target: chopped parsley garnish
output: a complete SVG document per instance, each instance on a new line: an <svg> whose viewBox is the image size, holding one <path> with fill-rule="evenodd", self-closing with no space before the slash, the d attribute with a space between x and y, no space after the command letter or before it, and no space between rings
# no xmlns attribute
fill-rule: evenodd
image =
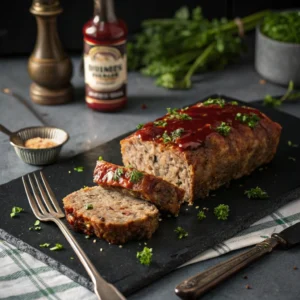
<svg viewBox="0 0 300 300"><path fill-rule="evenodd" d="M223 136L226 136L224 137L228 136L231 130L231 128L227 123L223 122L221 122L221 123L216 129L217 132Z"/></svg>
<svg viewBox="0 0 300 300"><path fill-rule="evenodd" d="M84 168L83 166L78 166L80 167L75 167L74 170L78 172L83 172Z"/></svg>
<svg viewBox="0 0 300 300"><path fill-rule="evenodd" d="M91 237L89 235L85 235L85 238L88 239Z"/></svg>
<svg viewBox="0 0 300 300"><path fill-rule="evenodd" d="M54 247L50 248L50 251L55 251L63 249L63 245L58 243L56 243Z"/></svg>
<svg viewBox="0 0 300 300"><path fill-rule="evenodd" d="M229 215L229 210L230 212L229 206L224 204L222 204L218 205L218 206L214 208L214 213L218 220L227 220L227 219Z"/></svg>
<svg viewBox="0 0 300 300"><path fill-rule="evenodd" d="M296 158L289 156L288 159L294 161L295 163L296 159Z"/></svg>
<svg viewBox="0 0 300 300"><path fill-rule="evenodd" d="M230 104L233 105L238 105L238 102L236 101L231 101Z"/></svg>
<svg viewBox="0 0 300 300"><path fill-rule="evenodd" d="M130 175L130 182L135 183L139 182L143 177L143 173L136 170L133 170Z"/></svg>
<svg viewBox="0 0 300 300"><path fill-rule="evenodd" d="M85 207L86 210L90 210L93 209L93 205L91 204L86 204Z"/></svg>
<svg viewBox="0 0 300 300"><path fill-rule="evenodd" d="M48 248L50 245L50 243L43 243L45 244L40 244L39 247L44 248Z"/></svg>
<svg viewBox="0 0 300 300"><path fill-rule="evenodd" d="M36 220L34 224L34 226L39 226L40 225L40 221L38 220Z"/></svg>
<svg viewBox="0 0 300 300"><path fill-rule="evenodd" d="M247 114L237 113L235 119L240 121L242 123L246 124L251 128L255 128L259 121L260 121L260 117L257 115L253 113Z"/></svg>
<svg viewBox="0 0 300 300"><path fill-rule="evenodd" d="M177 233L178 239L180 239L184 238L188 236L188 232L187 232L181 227L179 226L173 231Z"/></svg>
<svg viewBox="0 0 300 300"><path fill-rule="evenodd" d="M35 227L34 228L35 231L40 231L41 229L41 227L39 226L37 226Z"/></svg>
<svg viewBox="0 0 300 300"><path fill-rule="evenodd" d="M163 142L166 143L171 142L175 142L175 140L181 136L184 131L184 129L183 128L179 128L175 130L169 135L166 130L162 136Z"/></svg>
<svg viewBox="0 0 300 300"><path fill-rule="evenodd" d="M156 126L164 127L167 126L167 122L164 120L158 120L160 121L155 121L154 124Z"/></svg>
<svg viewBox="0 0 300 300"><path fill-rule="evenodd" d="M192 120L192 119L188 114L180 112L179 111L177 108L171 109L172 108L167 108L168 116L169 119L187 120Z"/></svg>
<svg viewBox="0 0 300 300"><path fill-rule="evenodd" d="M101 157L100 155L98 158L98 161L102 161L103 159L102 155ZM83 169L83 168L82 167L82 169Z"/></svg>
<svg viewBox="0 0 300 300"><path fill-rule="evenodd" d="M297 149L298 145L293 143L292 141L288 141L288 146L292 147L296 147Z"/></svg>
<svg viewBox="0 0 300 300"><path fill-rule="evenodd" d="M124 169L122 168L117 168L115 171L113 178L113 180L118 181L120 177L124 174Z"/></svg>
<svg viewBox="0 0 300 300"><path fill-rule="evenodd" d="M203 105L207 106L210 105L218 105L222 108L224 107L225 103L226 103L224 99L218 98L214 99L210 98L209 99L203 102Z"/></svg>
<svg viewBox="0 0 300 300"><path fill-rule="evenodd" d="M152 248L144 247L142 251L138 252L137 253L136 257L137 257L142 265L144 265L149 266L152 260L153 252L152 253Z"/></svg>
<svg viewBox="0 0 300 300"><path fill-rule="evenodd" d="M198 220L200 221L205 219L206 217L206 216L203 210L200 210L197 215Z"/></svg>
<svg viewBox="0 0 300 300"><path fill-rule="evenodd" d="M14 206L12 209L11 214L10 212L10 217L12 218L14 217L21 212L25 210L23 208Z"/></svg>
<svg viewBox="0 0 300 300"><path fill-rule="evenodd" d="M144 124L140 123L142 124L138 124L136 128L138 129L138 130L143 128L144 126Z"/></svg>
<svg viewBox="0 0 300 300"><path fill-rule="evenodd" d="M249 189L251 190L246 190L244 194L250 199L264 199L269 197L266 191L262 190L261 188L257 186L257 187Z"/></svg>

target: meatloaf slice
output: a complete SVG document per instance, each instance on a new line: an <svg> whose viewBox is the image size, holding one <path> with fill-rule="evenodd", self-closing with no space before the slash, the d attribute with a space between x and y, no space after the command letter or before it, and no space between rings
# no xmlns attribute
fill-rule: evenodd
<svg viewBox="0 0 300 300"><path fill-rule="evenodd" d="M208 196L210 190L214 190L234 179L239 178L250 173L258 167L271 161L275 154L279 142L281 131L281 126L256 109L244 106L240 106L235 102L227 103L222 99L208 99L208 100L183 109L169 109L167 114L153 122L148 123L131 135L121 141L121 150L124 165L131 165L136 168L162 178L184 189L186 194L184 200L192 204L195 198Z"/></svg>
<svg viewBox="0 0 300 300"><path fill-rule="evenodd" d="M72 227L76 231L82 232L88 235L94 235L113 244L123 244L130 240L135 239L150 238L158 227L159 221L159 212L155 206L148 202L135 199L131 197L112 190L108 190L98 186L95 187L85 188L74 192L64 198L63 202L67 220Z"/></svg>
<svg viewBox="0 0 300 300"><path fill-rule="evenodd" d="M94 182L106 188L117 190L123 193L151 202L157 206L159 210L167 211L175 215L178 215L184 196L184 190L158 177L152 175L145 172L141 172L133 168L127 167L122 167L102 160L97 162L94 172Z"/></svg>

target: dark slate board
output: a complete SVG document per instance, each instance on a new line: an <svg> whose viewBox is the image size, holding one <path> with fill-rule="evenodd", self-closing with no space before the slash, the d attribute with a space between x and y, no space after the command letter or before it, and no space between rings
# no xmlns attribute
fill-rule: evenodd
<svg viewBox="0 0 300 300"><path fill-rule="evenodd" d="M153 261L150 267L143 266L136 260L136 252L142 250L145 241L139 242L131 242L120 248L116 245L110 245L98 239L93 244L93 238L86 240L83 234L74 233L74 235L102 276L108 281L116 285L124 294L128 295L166 274L203 251L235 235L261 218L271 213L283 205L300 196L300 149L287 146L288 139L300 145L300 137L298 133L300 126L300 119L278 111L254 105L283 126L283 130L278 152L274 160L262 171L257 170L251 175L231 183L229 187L219 189L211 194L215 195L201 201L196 201L194 206L184 205L178 218L165 216L161 222L160 227L151 240L147 242L147 246L153 248ZM50 265L86 287L92 287L87 274L72 250L57 227L51 223L43 223L41 232L27 230L33 225L35 220L27 201L20 178L0 186L1 216L0 237L6 240ZM66 195L86 185L92 185L92 174L97 158L101 155L107 160L121 165L120 147L119 142L126 134L96 148L54 165L44 168L44 172L58 199L62 199ZM244 195L245 189L260 186L269 193L271 198L263 200L249 200ZM219 221L212 215L213 208L221 203L227 203L230 207L230 218L226 221ZM46 242L62 243L66 248L59 252L52 252L44 248L39 248L39 244ZM196 205L208 207L210 211L204 221L198 222L196 216L197 212ZM186 239L178 240L174 231L177 226L181 226L190 234ZM12 206L22 206L26 211L16 218L11 219L10 214ZM78 173L72 170L78 166L84 166L84 172ZM294 157L296 162L287 158ZM67 172L72 169L71 175ZM230 101L235 99L225 98ZM74 256L74 260L69 259Z"/></svg>

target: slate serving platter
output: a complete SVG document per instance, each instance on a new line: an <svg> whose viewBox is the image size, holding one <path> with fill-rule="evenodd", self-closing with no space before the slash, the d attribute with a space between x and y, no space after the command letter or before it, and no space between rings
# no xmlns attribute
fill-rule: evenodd
<svg viewBox="0 0 300 300"><path fill-rule="evenodd" d="M281 139L277 154L273 161L261 170L257 170L249 176L233 181L229 187L224 187L212 192L209 198L202 200L197 200L193 206L183 205L179 217L163 216L158 230L149 241L132 242L128 243L121 248L117 245L111 245L98 239L94 242L94 238L86 239L83 234L73 233L77 240L103 277L108 281L116 285L119 290L127 295L149 284L209 248L235 235L242 230L248 228L252 223L273 212L279 207L300 196L300 148L292 147L287 144L289 140L296 144L300 145L300 119L273 109L268 109L259 105L250 105L241 101L241 105L245 105L257 107L275 121L279 122L283 128ZM15 245L20 249L29 253L68 276L82 285L92 289L92 285L87 274L74 253L57 227L51 223L41 223L42 231L30 231L29 227L33 226L36 219L31 211L20 178L0 186L1 215L0 228L0 237ZM94 185L92 181L92 175L96 160L101 155L106 160L121 165L121 159L119 142L126 134L72 158L44 168L44 172L59 201L68 194L83 187ZM153 263L148 267L141 265L136 258L137 251L141 251L145 245L153 249ZM267 191L270 197L263 200L250 200L244 195L244 191L255 186L259 186ZM221 203L227 203L230 207L230 218L226 221L219 221L213 214L213 208ZM64 245L64 250L53 252L46 248L40 248L39 245L45 243L60 243ZM197 206L210 208L206 219L200 223L197 219ZM188 233L189 237L179 240L174 230L178 226L183 227ZM19 206L25 209L18 217L11 219L10 213L13 206ZM74 171L74 167L83 166L85 171L79 173ZM236 100L222 95L228 101Z"/></svg>

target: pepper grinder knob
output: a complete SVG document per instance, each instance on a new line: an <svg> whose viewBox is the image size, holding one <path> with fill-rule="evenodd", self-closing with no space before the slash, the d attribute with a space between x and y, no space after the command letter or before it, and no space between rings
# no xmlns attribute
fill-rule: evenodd
<svg viewBox="0 0 300 300"><path fill-rule="evenodd" d="M37 37L35 46L28 62L28 72L33 82L30 87L30 95L33 102L44 105L51 105L62 104L71 101L73 96L73 88L70 82L73 69L71 60L64 51L58 35L56 23L57 16L63 11L58 0L33 0L30 12L36 17L37 25Z"/></svg>

